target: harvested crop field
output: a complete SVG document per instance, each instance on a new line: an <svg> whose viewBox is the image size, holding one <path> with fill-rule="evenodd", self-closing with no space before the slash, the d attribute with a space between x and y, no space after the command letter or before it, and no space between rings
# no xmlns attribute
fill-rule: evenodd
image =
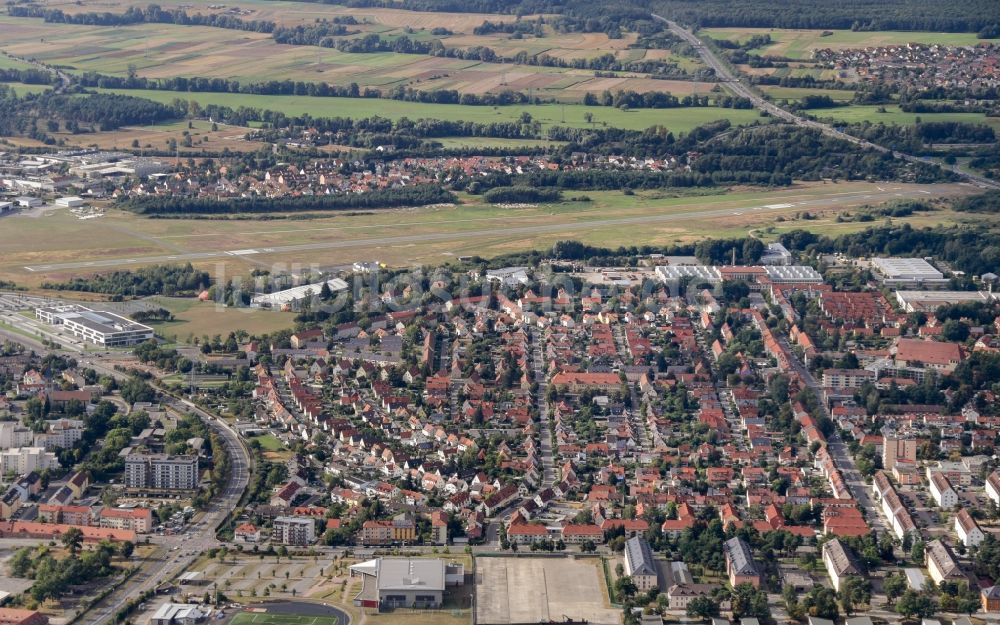
<svg viewBox="0 0 1000 625"><path fill-rule="evenodd" d="M627 89L639 92L666 91L680 95L709 92L714 83L652 80L639 75L625 74L617 78L595 78L592 71L561 68L503 64L390 52L366 54L345 53L328 48L276 44L268 34L192 26L145 24L117 27L47 24L40 20L0 16L0 28L9 33L0 48L14 55L36 59L77 72L92 71L125 77L132 68L141 76L152 78L190 77L227 78L249 83L269 80L324 81L334 85L388 88L400 86L429 90L453 89L463 93L479 94L511 89L532 90L534 95L569 100L580 99L585 92L598 93L606 89Z"/></svg>
<svg viewBox="0 0 1000 625"><path fill-rule="evenodd" d="M512 15L477 13L417 12L399 9L379 8L360 8L320 3L283 1L277 3L266 0L240 0L238 7L201 0L164 0L156 3L164 9L183 9L192 14L232 14L245 20L265 20L284 25L310 24L319 19L332 19L338 16L351 15L358 21L398 28L410 27L416 29L424 28L445 27L455 32L468 32L485 21L508 22L517 19ZM48 8L57 8L68 14L95 12L121 13L136 3L125 0L43 0L40 4Z"/></svg>
<svg viewBox="0 0 1000 625"><path fill-rule="evenodd" d="M214 131L210 122L202 120L189 122L180 122L150 126L132 127L124 127L117 130L84 134L56 133L56 139L64 139L68 144L112 150L127 149L149 149L163 151L171 140L177 141L179 155L196 155L202 152L219 152L225 149L239 152L254 151L266 146L262 142L248 141L243 137L253 129L235 126L220 125ZM183 143L185 131L192 139L192 145L188 148Z"/></svg>

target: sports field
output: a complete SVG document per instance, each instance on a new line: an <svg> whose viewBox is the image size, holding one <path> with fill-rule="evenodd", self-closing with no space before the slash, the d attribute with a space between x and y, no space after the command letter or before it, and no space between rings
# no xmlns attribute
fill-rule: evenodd
<svg viewBox="0 0 1000 625"><path fill-rule="evenodd" d="M714 39L725 39L737 42L743 42L756 35L768 34L774 43L751 51L756 54L778 56L801 60L811 59L815 50L827 48L837 50L898 44L915 43L951 45L976 45L982 43L1000 41L977 39L975 33L947 33L908 31L803 30L759 28L708 28L700 31Z"/></svg>
<svg viewBox="0 0 1000 625"><path fill-rule="evenodd" d="M340 618L329 616L315 616L284 614L273 614L254 612L241 612L233 618L230 625L347 625L340 622Z"/></svg>
<svg viewBox="0 0 1000 625"><path fill-rule="evenodd" d="M239 309L219 306L212 302L204 302L191 298L156 297L150 300L174 314L174 320L167 322L155 322L150 324L159 336L172 341L184 341L189 337L212 336L216 334L226 335L236 327L258 335L270 333L288 326L289 316L281 312L245 308Z"/></svg>

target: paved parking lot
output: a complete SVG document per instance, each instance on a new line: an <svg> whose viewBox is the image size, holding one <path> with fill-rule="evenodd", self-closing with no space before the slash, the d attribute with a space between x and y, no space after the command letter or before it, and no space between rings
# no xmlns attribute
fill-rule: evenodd
<svg viewBox="0 0 1000 625"><path fill-rule="evenodd" d="M585 620L593 624L617 624L620 620L620 611L608 607L599 559L578 560L570 558L509 558L483 557L476 560L476 622L482 625L501 625L511 623L544 622L561 622L568 618L575 620Z"/></svg>

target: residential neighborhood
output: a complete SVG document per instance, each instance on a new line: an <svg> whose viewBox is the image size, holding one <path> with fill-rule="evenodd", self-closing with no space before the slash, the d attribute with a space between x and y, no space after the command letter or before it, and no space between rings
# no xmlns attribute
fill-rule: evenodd
<svg viewBox="0 0 1000 625"><path fill-rule="evenodd" d="M365 296L378 310L352 322L307 323L271 336L232 335L184 356L222 376L222 384L152 388L129 382L129 393L77 360L49 355L43 359L9 344L2 360L6 392L0 434L7 485L0 507L2 537L56 538L79 528L84 543L161 544L197 521L220 464L202 425L165 393L192 391L197 404L220 411L249 450L256 476L214 543L244 554L432 553L462 552L470 568L491 553L489 575L540 576L530 554L558 557L544 567L573 567L568 557L593 559L608 570L597 579L617 605L640 605L665 618L728 614L741 619L830 619L861 613L889 622L920 612L990 613L996 604L1000 476L993 454L998 420L995 377L975 373L997 365L988 338L1000 334L1000 305L987 284L976 301L938 291L942 304L932 311L904 312L877 279L859 290L835 289L814 266L793 264L775 248L776 265L704 265L689 257L641 257L634 267L596 267L569 260L436 277L436 289L451 293L458 278L476 288L435 301L422 298L406 281L387 281ZM109 413L129 427L105 467L75 461L98 427L93 415ZM180 354L151 340L124 354L155 379L168 377ZM493 586L469 580L460 587L481 600L481 622L515 617L492 604ZM321 298L311 294L287 300L288 313L306 319ZM607 618L601 608L580 603L573 618ZM365 265L341 275L346 285L357 270L374 285L373 269ZM366 564L355 577L367 587L377 572ZM186 584L217 571L195 564ZM426 607L447 603L448 584L441 598L412 600ZM382 610L397 599L358 599ZM935 595L919 594L932 581Z"/></svg>

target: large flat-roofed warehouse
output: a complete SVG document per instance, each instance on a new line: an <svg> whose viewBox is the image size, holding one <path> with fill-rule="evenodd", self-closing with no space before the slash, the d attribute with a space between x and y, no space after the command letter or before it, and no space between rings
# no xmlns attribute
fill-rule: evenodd
<svg viewBox="0 0 1000 625"><path fill-rule="evenodd" d="M925 260L920 258L873 258L870 266L886 286L909 286L933 288L942 288L949 283L942 273Z"/></svg>
<svg viewBox="0 0 1000 625"><path fill-rule="evenodd" d="M378 558L350 566L351 577L362 577L363 582L362 591L353 599L356 606L374 608L400 608L405 607L428 608L439 608L443 605L445 588L449 585L459 585L464 583L464 567L460 564L447 563L440 559L412 559Z"/></svg>
<svg viewBox="0 0 1000 625"><path fill-rule="evenodd" d="M137 344L151 339L155 336L152 328L116 314L103 311L95 311L79 305L66 305L36 309L36 318L51 325L62 325L73 335L93 343L107 347L119 347Z"/></svg>
<svg viewBox="0 0 1000 625"><path fill-rule="evenodd" d="M319 296L323 286L323 282L312 284L304 285L272 293L255 295L251 300L251 307L281 310L290 310L303 300ZM348 285L343 279L335 278L326 282L331 292L335 293L347 289Z"/></svg>
<svg viewBox="0 0 1000 625"><path fill-rule="evenodd" d="M939 306L965 303L987 303L998 298L997 294L985 291L896 291L895 296L902 309L906 312L922 312L935 311Z"/></svg>
<svg viewBox="0 0 1000 625"><path fill-rule="evenodd" d="M714 283L721 282L722 278L721 274L718 268L714 266L698 265L671 265L667 266L657 266L655 271L663 281L678 280L685 278L690 278L695 280Z"/></svg>

